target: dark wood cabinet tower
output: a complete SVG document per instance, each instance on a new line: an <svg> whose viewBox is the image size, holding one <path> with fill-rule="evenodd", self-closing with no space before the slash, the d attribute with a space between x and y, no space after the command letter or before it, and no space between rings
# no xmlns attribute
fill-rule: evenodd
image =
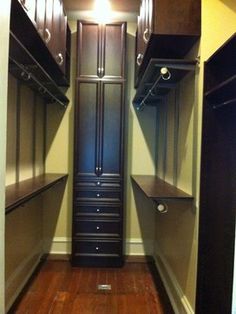
<svg viewBox="0 0 236 314"><path fill-rule="evenodd" d="M76 95L75 122L74 184L73 189L73 219L72 264L80 266L111 266L118 267L123 265L123 196L124 114L125 70L126 23L114 23L103 25L78 20L78 33Z"/></svg>

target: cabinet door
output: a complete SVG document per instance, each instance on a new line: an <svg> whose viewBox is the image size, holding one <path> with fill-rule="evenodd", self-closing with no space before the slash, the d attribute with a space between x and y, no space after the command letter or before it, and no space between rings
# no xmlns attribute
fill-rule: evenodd
<svg viewBox="0 0 236 314"><path fill-rule="evenodd" d="M106 177L122 177L122 167L123 159L122 161L123 149L123 114L124 92L124 88L123 83L117 82L102 82L101 97L101 141L100 160L100 167L101 171L100 175Z"/></svg>
<svg viewBox="0 0 236 314"><path fill-rule="evenodd" d="M98 102L100 93L99 88L99 82L77 82L77 90L75 131L75 158L74 162L75 168L75 176L97 176L98 169L96 169L98 166L99 142L98 140L99 134L99 109L98 111L99 102Z"/></svg>
<svg viewBox="0 0 236 314"><path fill-rule="evenodd" d="M113 23L111 24L106 24L103 29L102 52L102 66L101 64L102 77L107 78L124 78L125 64L125 44L126 23Z"/></svg>
<svg viewBox="0 0 236 314"><path fill-rule="evenodd" d="M144 34L143 38L146 45L147 46L150 39L153 28L153 0L146 0L146 18Z"/></svg>
<svg viewBox="0 0 236 314"><path fill-rule="evenodd" d="M35 19L36 7L37 4L36 3L37 0L22 0L18 0L29 17L34 24L36 23ZM41 1L39 0L37 1Z"/></svg>
<svg viewBox="0 0 236 314"><path fill-rule="evenodd" d="M44 39L44 34L45 20L46 4L46 0L39 0L37 1L36 16L36 24L37 30L41 37Z"/></svg>
<svg viewBox="0 0 236 314"><path fill-rule="evenodd" d="M54 1L52 0L46 0L46 6L45 19L44 36L43 34L44 41L50 51L53 51L53 38L52 34L53 30L52 26L53 24L53 11Z"/></svg>
<svg viewBox="0 0 236 314"><path fill-rule="evenodd" d="M100 45L101 41L101 28L99 24L86 22L78 21L78 28L77 26L78 34L78 41L77 39L78 49L77 48L78 53L77 77L84 78L96 78L100 77L101 73L100 61L101 57L101 49Z"/></svg>
<svg viewBox="0 0 236 314"><path fill-rule="evenodd" d="M61 5L60 10L61 11L60 18L60 37L59 35L60 46L58 51L58 55L59 59L58 61L59 65L64 73L66 73L66 49L67 29L67 17L64 10L63 4L61 1Z"/></svg>
<svg viewBox="0 0 236 314"><path fill-rule="evenodd" d="M65 59L66 41L66 18L61 1L62 0L54 0L53 6L53 10L52 31L52 37L51 52L54 58L64 74L65 70Z"/></svg>

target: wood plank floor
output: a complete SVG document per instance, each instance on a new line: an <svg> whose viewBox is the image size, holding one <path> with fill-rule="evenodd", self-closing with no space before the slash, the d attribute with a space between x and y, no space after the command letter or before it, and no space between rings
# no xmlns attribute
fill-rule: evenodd
<svg viewBox="0 0 236 314"><path fill-rule="evenodd" d="M161 300L150 272L148 264L144 263L128 263L122 268L72 268L69 262L63 261L52 261L48 260L42 267L30 284L18 304L9 313L28 314L32 313L69 314L77 313L82 314L170 314L165 309ZM111 291L102 291L97 289L99 284L107 284L111 285Z"/></svg>

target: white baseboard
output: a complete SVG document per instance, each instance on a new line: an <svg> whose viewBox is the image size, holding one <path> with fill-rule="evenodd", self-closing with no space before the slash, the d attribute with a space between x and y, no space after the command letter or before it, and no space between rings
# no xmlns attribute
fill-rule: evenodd
<svg viewBox="0 0 236 314"><path fill-rule="evenodd" d="M71 254L71 247L72 239L68 237L55 237L51 240L45 240L44 247L45 254L46 253L58 255L63 254L61 255L66 255Z"/></svg>
<svg viewBox="0 0 236 314"><path fill-rule="evenodd" d="M127 239L125 243L125 255L137 255L135 256L142 255L140 256L147 255L152 255L153 253L153 241L146 241L145 243L139 238L130 238L132 239ZM58 255L63 254L61 255L66 255L71 254L71 238L61 237L54 237L50 244L48 240L46 244L45 245L45 253L48 253Z"/></svg>
<svg viewBox="0 0 236 314"><path fill-rule="evenodd" d="M154 254L154 257L155 263L164 285L169 298L173 308L175 314L194 314L194 311L186 296L183 292L174 274L165 258L159 254L158 256Z"/></svg>
<svg viewBox="0 0 236 314"><path fill-rule="evenodd" d="M125 255L131 256L133 255L138 256L153 255L153 241L150 240L148 241L143 242L143 240L139 238L130 238L125 240Z"/></svg>

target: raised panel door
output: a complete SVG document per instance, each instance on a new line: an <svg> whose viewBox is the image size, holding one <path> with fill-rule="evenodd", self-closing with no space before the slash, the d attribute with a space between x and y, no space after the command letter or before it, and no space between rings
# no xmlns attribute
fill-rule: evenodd
<svg viewBox="0 0 236 314"><path fill-rule="evenodd" d="M75 166L75 176L97 176L99 145L98 135L99 131L99 87L99 82L78 82L77 85L76 117L75 126L75 158L74 162Z"/></svg>
<svg viewBox="0 0 236 314"><path fill-rule="evenodd" d="M66 17L64 13L63 6L61 0L54 0L53 8L53 12L52 33L52 45L51 47L53 56L63 73L65 73L65 62L66 40Z"/></svg>
<svg viewBox="0 0 236 314"><path fill-rule="evenodd" d="M101 32L101 28L99 24L79 21L77 29L78 29L78 52L77 73L77 77L84 78L96 78L100 77L101 73L100 60L101 56L100 55Z"/></svg>
<svg viewBox="0 0 236 314"><path fill-rule="evenodd" d="M100 163L101 172L101 176L122 177L122 170L123 132L123 114L124 92L123 83L109 82L103 82L102 85L102 97L101 109L102 113L101 138Z"/></svg>
<svg viewBox="0 0 236 314"><path fill-rule="evenodd" d="M37 22L35 21L36 15L35 17L36 10L37 0L22 0L18 0L29 17L31 21L35 24ZM39 0L37 1L41 1Z"/></svg>
<svg viewBox="0 0 236 314"><path fill-rule="evenodd" d="M53 11L54 1L52 0L46 0L46 4L45 19L45 23L43 37L45 43L48 48L52 53L53 50L53 35L52 37L53 29Z"/></svg>
<svg viewBox="0 0 236 314"><path fill-rule="evenodd" d="M67 28L67 17L65 13L62 1L61 0L60 12L61 10L60 19L60 34L59 38L60 40L60 45L58 51L58 56L59 60L58 61L59 65L64 73L66 73L66 50Z"/></svg>
<svg viewBox="0 0 236 314"><path fill-rule="evenodd" d="M46 4L46 0L39 0L37 1L36 16L36 24L37 30L41 37L44 39L44 34L45 20Z"/></svg>
<svg viewBox="0 0 236 314"><path fill-rule="evenodd" d="M102 72L102 78L124 78L125 64L125 44L126 23L113 23L111 24L106 24L103 29L103 38L102 61L102 66L101 64Z"/></svg>

